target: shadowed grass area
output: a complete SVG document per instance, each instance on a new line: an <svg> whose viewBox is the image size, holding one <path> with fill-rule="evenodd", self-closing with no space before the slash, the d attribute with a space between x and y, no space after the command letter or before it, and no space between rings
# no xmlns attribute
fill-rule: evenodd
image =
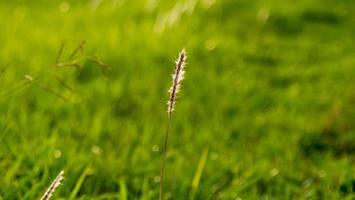
<svg viewBox="0 0 355 200"><path fill-rule="evenodd" d="M258 1L230 0L182 0L178 1L144 0L138 1L112 0L38 1L0 1L0 199L39 199L55 176L63 169L67 175L53 197L59 199L157 199L159 192L159 177L166 118L166 102L177 53L184 47L188 53L186 76L172 121L166 164L165 191L167 199L353 199L355 190L354 154L355 150L355 49L354 45L355 25L355 3L351 1L322 0L289 2L277 0ZM65 43L60 59L61 63L75 62L67 67L55 67L58 52L63 42ZM70 59L72 52L84 41L83 49Z"/></svg>

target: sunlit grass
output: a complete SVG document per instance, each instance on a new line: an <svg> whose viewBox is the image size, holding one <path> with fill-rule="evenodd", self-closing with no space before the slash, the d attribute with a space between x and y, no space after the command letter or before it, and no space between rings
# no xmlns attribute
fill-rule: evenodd
<svg viewBox="0 0 355 200"><path fill-rule="evenodd" d="M267 1L204 0L164 1L155 0L139 1L110 0L106 1L39 1L0 1L0 155L0 199L34 199L40 196L60 170L65 170L66 178L52 199L157 199L159 194L159 180L163 135L166 122L166 98L175 54L184 46L189 52L188 74L174 118L167 156L166 196L175 199L345 199L354 198L354 100L355 96L354 19L355 7L353 1L299 1L295 2ZM68 61L72 52L81 42L85 40L84 59L80 60L80 70L73 67L54 70L60 81L49 73L56 63L58 51L64 41L65 47L60 62ZM97 59L111 68L105 76L100 67L90 59ZM29 78L43 77L37 82L29 82ZM51 93L38 86L46 87ZM68 99L59 98L59 94Z"/></svg>

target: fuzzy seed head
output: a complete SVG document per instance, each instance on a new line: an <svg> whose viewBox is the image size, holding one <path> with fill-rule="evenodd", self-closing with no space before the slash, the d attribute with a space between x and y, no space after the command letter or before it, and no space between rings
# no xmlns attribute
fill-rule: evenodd
<svg viewBox="0 0 355 200"><path fill-rule="evenodd" d="M64 171L61 171L48 188L46 192L45 192L40 200L48 200L50 199L52 195L59 186L61 183L61 182L64 178Z"/></svg>
<svg viewBox="0 0 355 200"><path fill-rule="evenodd" d="M168 103L168 111L170 117L173 111L174 111L177 95L180 90L181 84L181 82L184 78L185 71L184 70L186 62L186 53L184 49L179 53L179 56L176 62L175 61L176 65L174 73L172 75L172 85L169 90L169 95L170 95Z"/></svg>

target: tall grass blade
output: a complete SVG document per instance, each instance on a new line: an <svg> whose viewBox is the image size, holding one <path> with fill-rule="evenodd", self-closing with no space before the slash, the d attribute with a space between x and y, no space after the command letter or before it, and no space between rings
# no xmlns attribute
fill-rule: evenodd
<svg viewBox="0 0 355 200"><path fill-rule="evenodd" d="M128 198L128 196L127 187L124 179L122 178L119 182L120 187L120 191L119 194L120 200L127 200Z"/></svg>
<svg viewBox="0 0 355 200"><path fill-rule="evenodd" d="M199 163L198 162L197 168L192 181L192 192L190 196L190 199L193 200L199 187L200 182L203 171L205 167L208 155L208 148L204 148L200 158Z"/></svg>
<svg viewBox="0 0 355 200"><path fill-rule="evenodd" d="M74 188L69 197L70 200L71 200L75 199L85 179L89 174L90 170L90 169L88 166L83 172L79 178L77 182L74 187Z"/></svg>

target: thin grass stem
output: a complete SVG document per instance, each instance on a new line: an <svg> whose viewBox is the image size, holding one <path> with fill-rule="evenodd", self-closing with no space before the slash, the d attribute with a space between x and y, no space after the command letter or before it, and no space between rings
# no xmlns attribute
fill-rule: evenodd
<svg viewBox="0 0 355 200"><path fill-rule="evenodd" d="M167 128L165 134L164 147L163 152L163 156L161 168L160 183L160 190L159 199L161 200L163 199L164 191L164 184L165 166L166 156L168 144L169 134L170 127L171 121L171 115L169 112L167 124Z"/></svg>

